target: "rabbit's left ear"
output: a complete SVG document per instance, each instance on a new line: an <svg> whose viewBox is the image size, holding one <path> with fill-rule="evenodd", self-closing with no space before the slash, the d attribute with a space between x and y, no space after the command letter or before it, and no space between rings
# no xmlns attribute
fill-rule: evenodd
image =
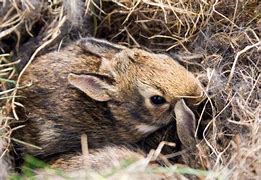
<svg viewBox="0 0 261 180"><path fill-rule="evenodd" d="M117 53L126 48L127 47L122 46L112 43L109 42L105 40L98 39L91 37L86 37L88 38L84 38L78 41L78 45L85 51L90 53L99 57L105 57L109 55L107 54L112 54L113 56L116 52Z"/></svg>
<svg viewBox="0 0 261 180"><path fill-rule="evenodd" d="M82 39L78 41L78 46L80 46L82 50L86 52L96 56L100 58L101 62L101 64L99 70L100 73L103 73L111 77L111 78L115 78L117 75L117 71L125 71L126 68L130 62L129 58L130 54L131 56L133 51L129 50L124 53L120 53L124 50L128 49L129 48L123 46L108 42L109 41L88 37Z"/></svg>
<svg viewBox="0 0 261 180"><path fill-rule="evenodd" d="M186 148L190 148L196 145L195 133L196 125L196 121L194 113L190 109L186 104L184 100L182 99L181 98L176 104L174 109L176 118L177 129L177 133L179 138L181 142Z"/></svg>

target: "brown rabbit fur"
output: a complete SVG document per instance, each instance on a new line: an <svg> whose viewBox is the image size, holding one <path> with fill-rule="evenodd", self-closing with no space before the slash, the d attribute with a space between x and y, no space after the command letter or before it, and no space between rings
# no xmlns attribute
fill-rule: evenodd
<svg viewBox="0 0 261 180"><path fill-rule="evenodd" d="M93 171L102 175L106 175L106 179L122 179L123 175L127 179L144 179L152 180L172 179L178 175L167 175L163 173L159 172L149 173L146 171L141 171L146 167L152 169L159 167L158 163L152 162L148 162L152 157L145 158L145 153L135 150L130 147L118 146L108 146L101 149L96 149L94 152L90 150L89 154L85 157L78 153L73 152L68 154L63 154L53 159L49 162L51 168L62 170L63 172L67 172L62 176L70 179L70 177L76 177L79 179L93 179L95 176L89 176ZM36 170L36 179L59 179L56 174L48 169L43 169L39 170ZM126 163L131 163L131 166L126 166L125 162Z"/></svg>
<svg viewBox="0 0 261 180"><path fill-rule="evenodd" d="M68 171L72 171L81 169L86 168L86 166L96 171L103 172L113 167L119 166L122 161L127 160L133 160L138 161L136 160L144 159L145 157L144 153L141 151L134 151L133 148L129 147L121 146L109 146L99 149L95 149L93 152L91 149L87 157L85 157L80 153L75 152L64 154L61 155L54 158L50 161L49 160L48 165L49 163L51 168L60 169L62 169L68 172Z"/></svg>
<svg viewBox="0 0 261 180"><path fill-rule="evenodd" d="M174 120L175 103L184 98L189 105L198 102L202 96L202 91L198 80L188 71L167 55L151 53L137 48L131 49L104 41L92 38L86 38L57 52L52 52L37 58L28 68L22 79L21 85L33 83L30 87L19 90L17 94L24 97L16 100L24 105L24 108L16 108L20 119L25 120L25 127L16 130L13 135L17 139L21 140L39 147L40 148L18 144L19 148L24 153L28 153L43 159L56 154L80 149L80 134L87 133L89 148L99 148L109 144L128 144L135 143ZM188 118L184 120L184 137L191 133L190 127L194 127L193 115L184 102L182 111ZM153 95L156 102L152 100Z"/></svg>

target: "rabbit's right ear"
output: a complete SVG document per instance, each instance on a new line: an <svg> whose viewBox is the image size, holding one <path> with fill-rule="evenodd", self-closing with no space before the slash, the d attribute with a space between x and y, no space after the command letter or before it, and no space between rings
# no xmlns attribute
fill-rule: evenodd
<svg viewBox="0 0 261 180"><path fill-rule="evenodd" d="M114 86L110 84L105 80L101 77L97 75L93 74L86 74L78 75L71 73L68 75L68 79L69 83L79 89L87 95L93 99L97 101L107 101L111 99L110 95L109 94L113 92L115 92L115 90Z"/></svg>
<svg viewBox="0 0 261 180"><path fill-rule="evenodd" d="M90 53L99 57L105 57L110 55L110 54L114 55L113 54L117 53L126 48L126 47L111 43L105 40L98 39L90 37L86 37L88 38L84 38L78 41L78 45L85 51Z"/></svg>

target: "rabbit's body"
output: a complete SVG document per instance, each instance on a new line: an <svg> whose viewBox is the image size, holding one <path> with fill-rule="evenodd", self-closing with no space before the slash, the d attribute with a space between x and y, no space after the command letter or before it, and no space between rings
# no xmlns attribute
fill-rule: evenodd
<svg viewBox="0 0 261 180"><path fill-rule="evenodd" d="M184 97L194 96L199 97L202 92L198 82L190 72L166 55L159 55L151 53L138 49L130 49L109 43L105 41L88 38L80 41L79 43L69 46L58 52L54 52L38 57L28 68L22 79L21 85L25 85L31 82L31 86L18 91L18 95L25 96L17 100L24 105L24 108L18 108L17 111L20 119L26 120L25 127L17 130L13 133L15 138L21 140L39 147L39 148L25 145L21 145L23 153L28 153L41 158L46 158L53 155L80 149L80 137L83 133L87 134L89 148L99 148L109 144L128 144L135 143L160 128L171 122L174 118L174 108L177 101Z"/></svg>
<svg viewBox="0 0 261 180"><path fill-rule="evenodd" d="M51 168L62 170L64 172L63 177L76 177L79 179L93 179L98 176L104 176L108 179L122 179L122 177L129 179L157 180L168 179L171 177L179 177L175 175L171 175L160 172L155 172L149 174L147 170L152 170L160 166L154 162L148 162L152 157L145 158L143 153L139 151L134 150L129 147L119 146L110 146L100 149L96 149L94 152L90 151L88 155L85 157L78 153L63 154L53 159L49 163ZM37 172L36 179L58 179L60 178L59 174L49 170L44 169Z"/></svg>
<svg viewBox="0 0 261 180"><path fill-rule="evenodd" d="M60 155L48 162L52 168L58 168L63 169L67 171L70 171L82 169L88 167L96 171L103 172L114 167L119 167L125 160L137 161L145 158L144 152L140 151L134 151L132 148L123 146L109 146L99 149L95 149L93 152L91 149L88 155L84 156L80 153L74 152Z"/></svg>

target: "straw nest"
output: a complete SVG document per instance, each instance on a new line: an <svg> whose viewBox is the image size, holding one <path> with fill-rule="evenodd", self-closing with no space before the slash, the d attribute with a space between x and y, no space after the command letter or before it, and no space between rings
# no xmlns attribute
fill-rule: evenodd
<svg viewBox="0 0 261 180"><path fill-rule="evenodd" d="M11 145L10 135L16 129L11 129L9 124L15 121L16 115L13 111L15 106L23 106L16 102L16 92L19 88L19 80L26 68L36 56L61 47L83 36L89 35L126 45L146 48L156 52L162 52L167 53L196 74L205 87L207 102L202 108L202 113L209 107L211 113L207 120L200 116L199 120L204 128L201 134L202 138L197 147L197 153L184 157L184 164L190 168L179 172L176 165L165 169L159 169L160 173L181 175L182 174L191 174L198 177L219 177L236 179L240 177L244 179L258 179L261 175L260 167L261 163L260 97L261 17L261 2L254 0L239 1L197 0L121 0L117 1L111 0L97 1L91 0L81 1L57 0L53 1L41 0L1 0L0 5L0 103L1 107L0 118L0 130L1 134L0 149L0 174L5 178L11 170L9 163L12 158L8 155ZM131 176L130 170L121 172L122 176ZM146 168L137 166L135 170L144 173ZM91 173L87 177L102 177ZM20 64L18 74L15 68L16 64ZM195 169L200 167L204 172Z"/></svg>

